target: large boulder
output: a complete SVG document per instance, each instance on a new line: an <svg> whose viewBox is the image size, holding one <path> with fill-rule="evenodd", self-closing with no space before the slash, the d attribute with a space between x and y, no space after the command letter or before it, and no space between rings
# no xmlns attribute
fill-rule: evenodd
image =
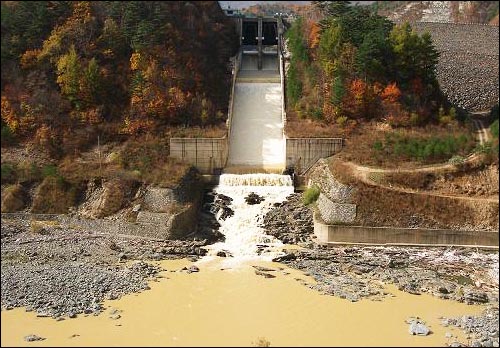
<svg viewBox="0 0 500 348"><path fill-rule="evenodd" d="M111 215L115 213L125 206L127 199L132 194L133 182L121 179L113 179L108 181L103 182L101 186L97 181L90 181L87 186L87 190L84 204L82 205L81 212L82 216L90 218L101 218Z"/></svg>

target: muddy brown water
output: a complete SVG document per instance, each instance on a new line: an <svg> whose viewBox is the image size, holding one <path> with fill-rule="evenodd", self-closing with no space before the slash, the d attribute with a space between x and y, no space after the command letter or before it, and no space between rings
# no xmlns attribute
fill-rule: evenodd
<svg viewBox="0 0 500 348"><path fill-rule="evenodd" d="M321 294L306 285L315 283L313 279L282 264L262 261L235 263L229 259L209 258L197 263L201 272L188 274L179 270L192 263L186 260L164 261L158 263L165 269L160 280L150 282L151 290L125 296L118 300L105 301L105 312L98 316L91 315L58 321L51 318L41 318L21 308L1 312L1 346L250 346L256 346L261 339L268 342L273 346L442 346L449 341L445 336L447 332L457 335L461 342L468 341L459 329L441 327L439 316L473 315L480 313L483 306L470 306L452 301L439 299L426 294L418 296L400 292L391 285L387 288L394 296L380 301L363 300L354 303L338 298ZM408 324L404 321L412 316L419 316L434 332L426 337L413 336L408 333ZM252 265L262 265L276 270L267 272L277 277L268 279L256 274ZM24 342L24 335L35 334L47 339L37 342ZM113 309L120 310L121 319L111 319L109 315Z"/></svg>

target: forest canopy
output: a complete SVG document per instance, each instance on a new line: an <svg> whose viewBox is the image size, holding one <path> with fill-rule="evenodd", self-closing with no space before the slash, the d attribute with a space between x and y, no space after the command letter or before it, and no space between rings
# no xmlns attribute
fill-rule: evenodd
<svg viewBox="0 0 500 348"><path fill-rule="evenodd" d="M446 121L445 117L454 118L454 109L448 110L443 108L445 102L436 79L436 68L439 56L429 34L417 35L408 24L395 25L385 17L380 16L365 6L351 6L348 1L317 1L312 3L321 15L319 20L309 18L305 16L294 20L286 34L291 57L287 78L287 102L289 111L296 113L300 118L309 118L340 125L361 120L383 119L394 125L419 125L439 120Z"/></svg>
<svg viewBox="0 0 500 348"><path fill-rule="evenodd" d="M110 124L118 125L117 133L134 134L158 131L170 126L205 126L223 123L227 114L230 78L229 58L236 53L238 43L234 24L224 15L216 1L99 1L95 2L77 1L6 1L1 3L1 91L2 133L16 139L33 138L41 144L50 144L67 152L77 131L83 129L91 130Z"/></svg>

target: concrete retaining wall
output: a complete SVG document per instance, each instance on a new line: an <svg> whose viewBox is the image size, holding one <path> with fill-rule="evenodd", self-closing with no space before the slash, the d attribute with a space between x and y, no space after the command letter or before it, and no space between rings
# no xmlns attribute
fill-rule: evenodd
<svg viewBox="0 0 500 348"><path fill-rule="evenodd" d="M343 142L343 138L286 138L286 167L294 167L297 174L302 175L308 170L321 158L329 157L342 150Z"/></svg>
<svg viewBox="0 0 500 348"><path fill-rule="evenodd" d="M316 221L314 223L314 234L316 235L318 243L337 244L372 244L383 245L387 244L404 245L465 246L480 246L499 247L499 233L492 231L470 231L450 230L428 229L418 229L383 227L348 226L336 225L326 225Z"/></svg>
<svg viewBox="0 0 500 348"><path fill-rule="evenodd" d="M195 166L202 174L213 174L218 168L222 168L226 165L228 153L228 143L227 138L170 138L170 156L180 159Z"/></svg>

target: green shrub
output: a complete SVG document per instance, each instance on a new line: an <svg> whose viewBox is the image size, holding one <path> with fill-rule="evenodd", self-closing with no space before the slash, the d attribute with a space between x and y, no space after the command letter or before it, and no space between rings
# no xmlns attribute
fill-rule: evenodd
<svg viewBox="0 0 500 348"><path fill-rule="evenodd" d="M345 116L341 116L336 119L337 126L338 125L340 127L344 127L346 124L348 120L349 119Z"/></svg>
<svg viewBox="0 0 500 348"><path fill-rule="evenodd" d="M9 127L5 125L6 126L2 125L1 130L1 141L2 145L9 145L13 143L14 143L14 135Z"/></svg>
<svg viewBox="0 0 500 348"><path fill-rule="evenodd" d="M8 163L3 163L5 164L1 164L1 180L2 184L5 183L13 183L16 179L16 171L14 166Z"/></svg>
<svg viewBox="0 0 500 348"><path fill-rule="evenodd" d="M373 144L373 149L378 152L381 152L382 151L384 147L382 142L380 141L375 141Z"/></svg>
<svg viewBox="0 0 500 348"><path fill-rule="evenodd" d="M410 124L414 126L418 126L420 123L421 122L420 117L417 113L413 112L410 114L410 118L409 120Z"/></svg>
<svg viewBox="0 0 500 348"><path fill-rule="evenodd" d="M460 166L464 164L465 163L465 159L464 157L459 155L456 155L451 158L450 158L448 162L453 165L458 166Z"/></svg>
<svg viewBox="0 0 500 348"><path fill-rule="evenodd" d="M305 205L309 205L315 202L318 198L320 194L320 189L316 186L310 186L303 194L303 202Z"/></svg>
<svg viewBox="0 0 500 348"><path fill-rule="evenodd" d="M490 125L490 130L494 138L498 139L499 137L499 120L498 119Z"/></svg>
<svg viewBox="0 0 500 348"><path fill-rule="evenodd" d="M287 75L286 86L286 90L288 102L291 106L295 106L302 95L302 89L303 87L295 64L291 64L288 71Z"/></svg>
<svg viewBox="0 0 500 348"><path fill-rule="evenodd" d="M495 106L494 105L490 111L490 119L493 120L498 120L499 118L499 106L497 103Z"/></svg>
<svg viewBox="0 0 500 348"><path fill-rule="evenodd" d="M475 153L484 154L491 154L492 152L492 143L490 142L486 142L483 144L479 144L475 147L474 151Z"/></svg>
<svg viewBox="0 0 500 348"><path fill-rule="evenodd" d="M321 108L316 108L312 110L311 115L313 119L318 120L323 120L323 112Z"/></svg>
<svg viewBox="0 0 500 348"><path fill-rule="evenodd" d="M57 167L53 165L47 165L42 168L42 174L43 178L50 176L54 177L58 177L59 176Z"/></svg>
<svg viewBox="0 0 500 348"><path fill-rule="evenodd" d="M397 132L392 134L387 134L385 138L385 142L378 141L373 144L373 150L377 152L384 150L387 154L399 157L405 157L414 160L422 161L433 160L444 160L456 155L463 155L467 153L472 149L471 138L463 134L455 137L451 135L441 138L436 137L424 138L411 138L407 136L403 136Z"/></svg>

